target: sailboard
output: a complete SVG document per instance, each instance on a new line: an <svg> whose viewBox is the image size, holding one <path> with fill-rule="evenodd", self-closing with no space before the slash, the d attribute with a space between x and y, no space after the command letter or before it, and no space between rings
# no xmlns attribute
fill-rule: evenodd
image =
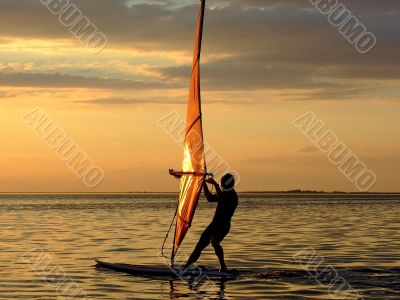
<svg viewBox="0 0 400 300"><path fill-rule="evenodd" d="M195 278L202 279L200 278L217 279L221 278L228 279L249 278L280 279L301 278L306 279L310 277L310 275L307 271L296 269L261 269L257 268L253 269L237 269L221 272L217 269L200 267L194 268L178 268L163 266L152 266L136 265L117 263L110 263L99 260L96 260L96 268L100 270L107 270L142 277L148 277L154 279L158 279L165 280L165 278L172 278L170 279L179 278Z"/></svg>
<svg viewBox="0 0 400 300"><path fill-rule="evenodd" d="M116 263L112 263L104 262L100 260L96 260L96 268L109 270L122 273L138 276L161 277L175 278L178 277L201 277L205 276L212 277L235 277L240 275L240 271L234 271L220 272L219 270L215 269L198 268L192 269L177 268L158 266L150 266L136 265Z"/></svg>
<svg viewBox="0 0 400 300"><path fill-rule="evenodd" d="M207 172L205 157L202 121L201 99L200 78L200 63L205 7L205 0L201 0L201 4L200 9L197 26L191 76L187 110L185 135L184 138L184 151L182 167L182 171L169 170L170 174L180 179L180 193L177 207L174 240L172 245L171 262L171 266L173 266L174 260L179 248L185 237L187 232L191 225L194 216L201 191L207 176L213 176ZM164 250L165 240L164 242L163 248Z"/></svg>

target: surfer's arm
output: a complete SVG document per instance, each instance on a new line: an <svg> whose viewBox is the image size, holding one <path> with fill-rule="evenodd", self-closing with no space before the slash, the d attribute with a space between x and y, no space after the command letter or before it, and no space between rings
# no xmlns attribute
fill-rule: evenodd
<svg viewBox="0 0 400 300"><path fill-rule="evenodd" d="M219 198L217 194L212 194L209 189L207 185L208 184L204 184L204 194L206 198L209 202L218 202L219 200Z"/></svg>
<svg viewBox="0 0 400 300"><path fill-rule="evenodd" d="M208 180L205 182L212 184L214 187L216 191L217 197L218 199L222 199L223 192L222 191L218 183L212 178Z"/></svg>
<svg viewBox="0 0 400 300"><path fill-rule="evenodd" d="M215 187L217 195L218 200L219 199L222 199L222 195L223 193L220 187L216 182L214 186Z"/></svg>

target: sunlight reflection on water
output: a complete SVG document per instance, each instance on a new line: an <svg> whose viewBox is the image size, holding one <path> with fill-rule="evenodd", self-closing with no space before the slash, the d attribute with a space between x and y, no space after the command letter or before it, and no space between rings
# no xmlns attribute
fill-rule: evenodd
<svg viewBox="0 0 400 300"><path fill-rule="evenodd" d="M217 280L212 283L218 288L210 294L200 286L193 289L188 281L155 280L96 270L92 259L100 258L106 261L149 265L160 264L159 256L161 244L176 207L176 195L129 195L0 195L1 220L0 235L1 242L0 255L0 299L57 299L56 287L47 285L43 277L20 260L23 254L33 248L42 248L52 259L51 265L62 267L66 273L87 295L96 299L196 299L203 297L207 299L328 299L329 286L319 285L314 279L301 276L301 267L293 259L293 255L308 247L314 247L324 259L326 265L333 265L364 299L400 299L400 242L398 237L400 208L400 196L346 195L275 195L253 194L240 195L240 203L232 224L231 232L223 243L228 267L270 271L281 275L269 277L239 278L231 281ZM215 206L202 199L192 227L180 251L189 254L204 228L211 219ZM205 250L198 264L217 267L217 262L211 247ZM290 277L278 270L290 270L294 272Z"/></svg>

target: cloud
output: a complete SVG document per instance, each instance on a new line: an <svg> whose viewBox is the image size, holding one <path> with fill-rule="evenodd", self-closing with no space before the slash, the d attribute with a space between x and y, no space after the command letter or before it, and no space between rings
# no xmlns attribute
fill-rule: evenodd
<svg viewBox="0 0 400 300"><path fill-rule="evenodd" d="M285 93L280 93L280 95L290 96L295 96L296 100L350 99L353 97L362 97L376 87L368 82L356 82L344 80L340 80L340 76L336 73L333 79L326 75L326 70L304 65L300 66L281 63L260 63L258 56L242 55L244 56L235 56L208 62L202 65L202 85L205 90L216 91L242 91L246 90L250 91L259 90L285 90ZM160 73L163 79L170 82L181 82L188 78L190 73L190 65L184 66L173 66L156 69ZM298 94L297 89L307 90L302 94ZM293 94L288 93L292 90Z"/></svg>
<svg viewBox="0 0 400 300"><path fill-rule="evenodd" d="M295 92L291 93L287 92L278 94L286 100L298 101L307 100L307 101L314 100L335 100L339 101L343 100L360 99L364 100L369 99L369 93L373 91L377 87L372 87L367 84L361 85L359 86L346 84L338 85L337 86L312 90L307 91L302 93Z"/></svg>
<svg viewBox="0 0 400 300"><path fill-rule="evenodd" d="M399 1L395 0L383 0L379 1L367 0L341 0L340 3L344 4L348 8L356 13L360 13L373 12L373 13L382 12L395 11L400 10L400 5ZM295 0L229 0L229 3L234 4L246 6L250 6L264 8L280 6L293 7L299 9L301 8L306 9L311 7L311 2L307 0L303 1Z"/></svg>
<svg viewBox="0 0 400 300"><path fill-rule="evenodd" d="M172 105L187 105L187 99L184 97L175 97L165 96L167 97L149 98L123 98L119 97L99 98L96 99L78 100L73 103L84 104L102 106L114 106L144 104L153 104ZM207 99L207 105L220 104L235 104L237 105L248 104L252 101L225 99L223 99L213 96Z"/></svg>
<svg viewBox="0 0 400 300"><path fill-rule="evenodd" d="M8 90L0 91L0 99L4 99L19 98L19 97L28 95L29 96L33 96L35 93L31 91L18 91L11 89L12 90Z"/></svg>
<svg viewBox="0 0 400 300"><path fill-rule="evenodd" d="M161 99L148 98L146 99L121 98L100 98L98 99L93 99L74 101L74 103L79 103L95 105L123 105L144 104L183 104L187 102L185 101L180 101L176 99L171 101L171 99L166 100L165 98Z"/></svg>
<svg viewBox="0 0 400 300"><path fill-rule="evenodd" d="M309 91L297 100L351 99L368 96L386 85L398 86L400 79L400 22L400 2L396 0L345 0L341 1L377 36L378 44L369 55L361 55L340 34L308 1L288 0L218 0L208 3L205 24L202 73L203 87L211 91L268 90L305 89ZM109 48L134 49L144 51L181 51L191 53L193 45L195 23L197 19L198 1L179 2L173 1L78 0L74 2L109 39ZM134 88L146 89L180 87L187 85L191 60L184 65L169 65L155 62L151 69L161 74L163 80L149 83L145 80L138 81L108 78L88 78L74 75L20 73L12 75L0 75L1 82L14 86L41 86L107 88L121 89ZM2 38L37 38L49 40L75 39L38 0L0 0L0 44Z"/></svg>
<svg viewBox="0 0 400 300"><path fill-rule="evenodd" d="M323 47L331 53L348 48L347 41L337 44L337 41L343 39L328 22L308 1L263 1L235 0L230 5L212 8L218 1L207 6L204 41L210 51L239 52L248 51L260 53L278 47L283 50L287 46L295 42L298 47L290 49L292 53L300 50ZM110 47L119 44L146 49L167 49L191 52L195 23L197 18L198 0L176 9L172 9L167 0L160 3L149 2L145 4L127 5L128 1L116 0L80 0L74 2L110 40ZM70 33L38 0L0 0L0 33L6 36L53 38L73 38ZM399 22L400 6L397 0L382 0L377 3L373 0L344 1L357 15L368 8L369 14L362 14L362 21L380 35L388 30L393 34L399 32ZM388 36L380 36L380 43L383 39L388 40ZM250 9L244 7L249 5L257 6ZM9 30L9 24L13 24L13 29ZM268 7L263 10L258 7Z"/></svg>
<svg viewBox="0 0 400 300"><path fill-rule="evenodd" d="M109 89L160 89L171 88L173 86L159 82L149 82L104 78L89 77L65 75L56 73L33 73L15 72L11 73L7 72L0 72L0 87L24 87L57 88L86 88Z"/></svg>
<svg viewBox="0 0 400 300"><path fill-rule="evenodd" d="M203 86L205 89L220 90L249 90L262 89L311 88L332 87L336 84L314 80L318 73L315 69L308 67L299 68L294 66L267 63L261 64L255 59L238 57L231 57L233 58L212 61L202 65L202 74ZM158 69L165 80L170 80L181 81L188 77L190 73L190 65L185 66L173 66Z"/></svg>

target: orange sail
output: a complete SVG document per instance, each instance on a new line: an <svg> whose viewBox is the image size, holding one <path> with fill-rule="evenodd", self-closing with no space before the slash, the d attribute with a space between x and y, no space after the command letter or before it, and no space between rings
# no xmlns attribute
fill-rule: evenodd
<svg viewBox="0 0 400 300"><path fill-rule="evenodd" d="M202 125L201 103L200 82L200 59L202 36L205 5L205 0L202 0L198 22L192 70L189 96L188 103L186 127L184 143L184 155L181 176L180 192L174 241L171 260L172 262L190 226L194 216L200 194L203 185L207 174L204 151L204 145Z"/></svg>

